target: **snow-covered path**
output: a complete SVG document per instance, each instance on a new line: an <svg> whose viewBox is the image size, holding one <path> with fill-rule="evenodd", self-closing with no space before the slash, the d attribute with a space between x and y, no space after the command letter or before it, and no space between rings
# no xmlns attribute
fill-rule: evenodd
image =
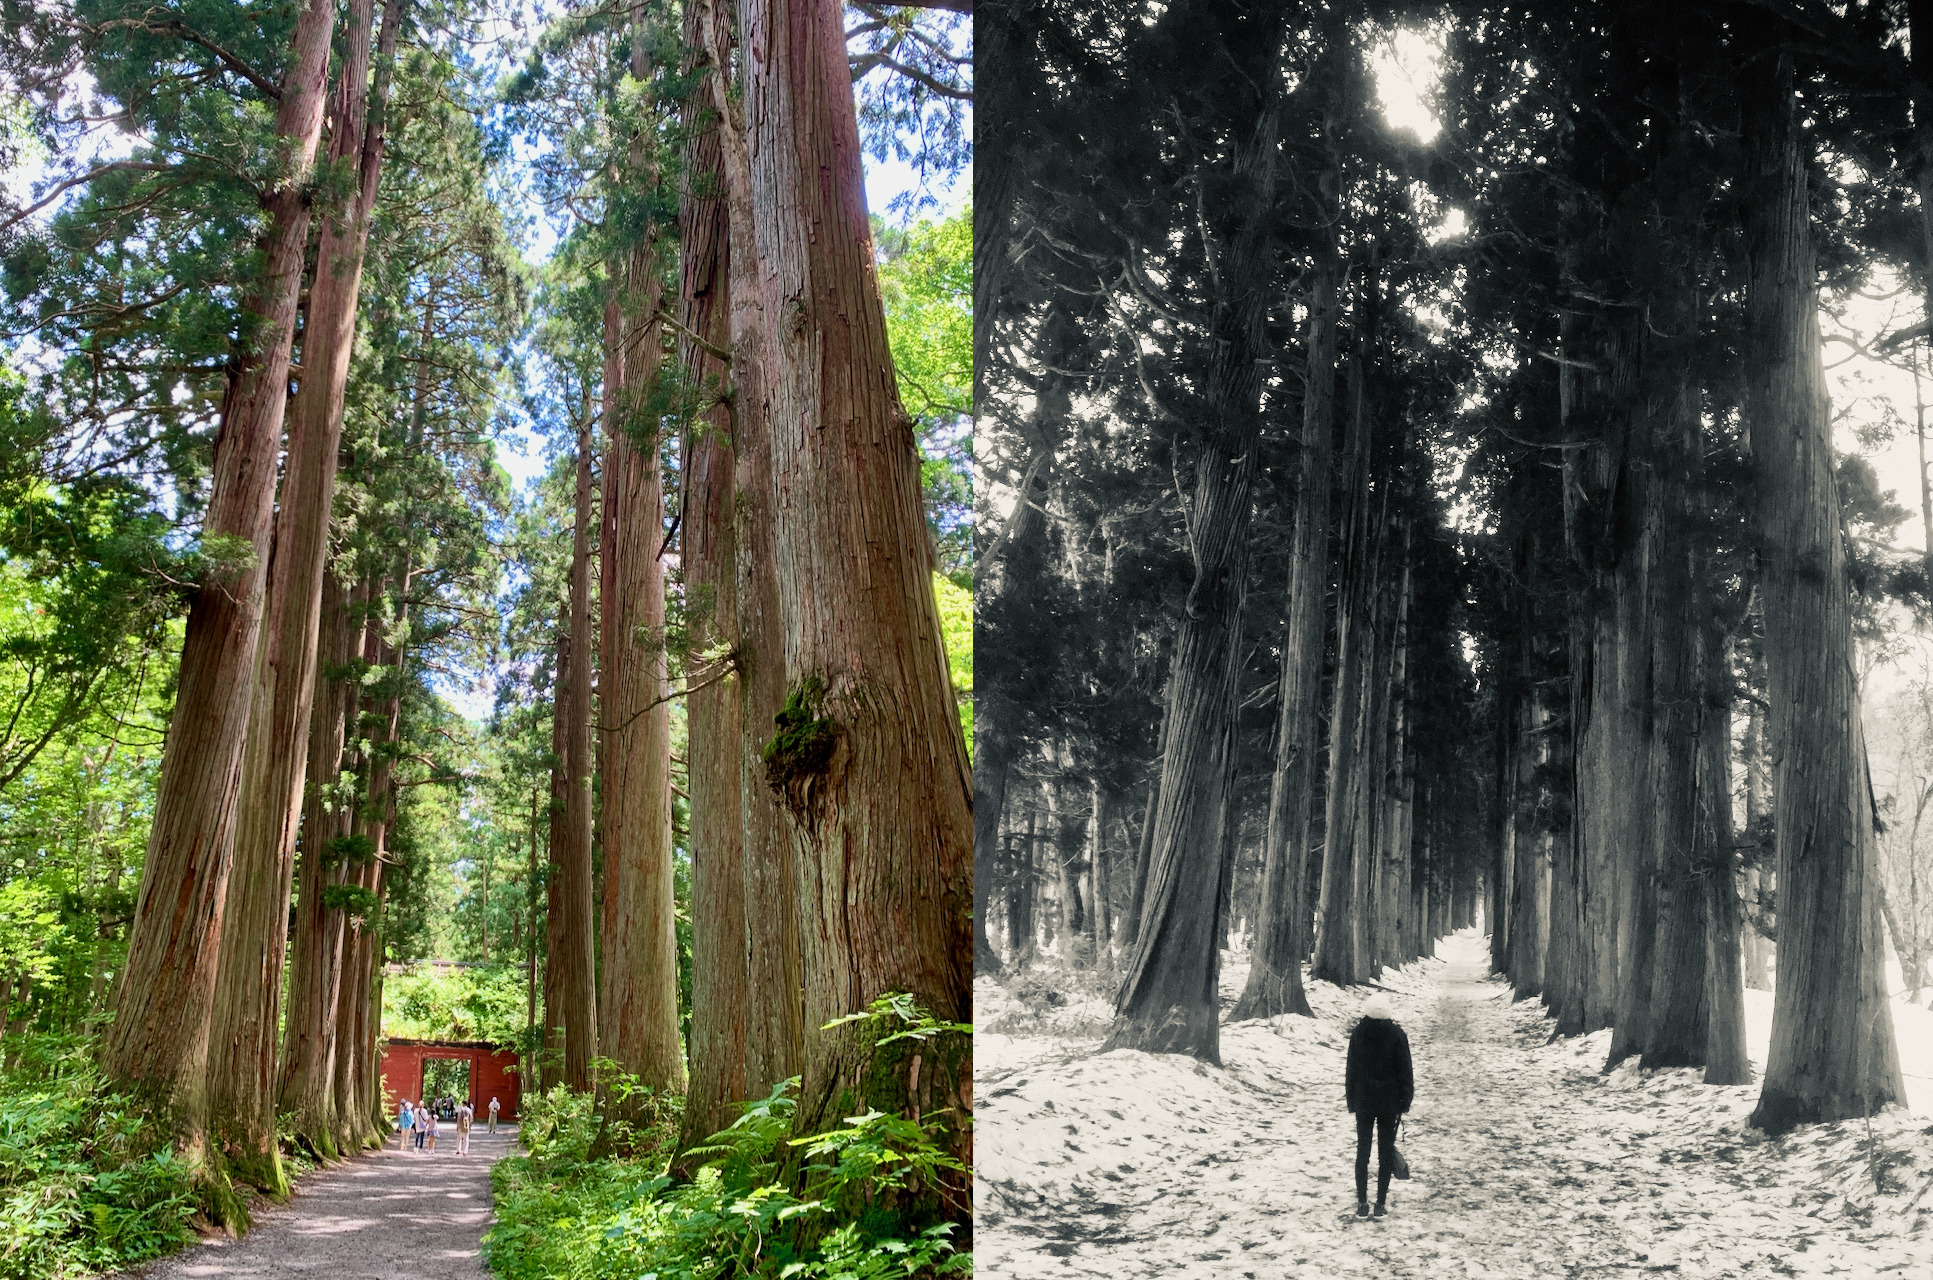
<svg viewBox="0 0 1933 1280"><path fill-rule="evenodd" d="M1412 1034L1418 1098L1400 1142L1416 1177L1392 1185L1388 1219L1354 1216L1353 1121L1342 1107L1342 1055L1359 994L1312 983L1315 1018L1224 1025L1222 1070L1180 1056L1093 1052L1106 1010L1094 1001L1033 1009L989 980L977 989L978 1065L976 1270L994 1277L1281 1276L1587 1276L1667 1271L1680 1276L1933 1275L1933 1126L1899 1113L1874 1122L1817 1127L1771 1143L1743 1130L1758 1087L1708 1088L1694 1071L1599 1073L1609 1032L1550 1045L1543 1011L1488 978L1483 939L1468 931L1442 943L1437 957L1384 976L1398 1017ZM1231 996L1246 974L1232 965L1223 992Z"/></svg>

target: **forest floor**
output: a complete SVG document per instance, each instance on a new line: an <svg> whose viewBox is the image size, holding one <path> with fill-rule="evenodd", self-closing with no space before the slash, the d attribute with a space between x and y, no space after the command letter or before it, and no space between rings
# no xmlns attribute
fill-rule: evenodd
<svg viewBox="0 0 1933 1280"><path fill-rule="evenodd" d="M489 1136L480 1124L473 1132L470 1155L455 1156L454 1125L445 1122L435 1154L399 1150L393 1137L385 1148L312 1172L298 1180L292 1200L280 1205L254 1206L256 1227L238 1241L217 1237L123 1275L128 1280L183 1280L209 1278L329 1277L333 1280L472 1280L489 1275L480 1258L480 1240L492 1214L490 1171L496 1160L517 1152L515 1127L503 1127Z"/></svg>
<svg viewBox="0 0 1933 1280"><path fill-rule="evenodd" d="M1508 987L1487 976L1487 940L1470 930L1440 942L1436 956L1386 973L1381 981L1412 1041L1417 1099L1399 1140L1415 1179L1392 1184L1387 1219L1355 1217L1354 1127L1341 1098L1345 1043L1363 992L1309 983L1314 1017L1224 1024L1221 1069L1184 1056L1096 1050L1109 1022L1111 990L1048 970L976 983L976 1270L1008 1280L1036 1277L1573 1277L1663 1273L1679 1276L1929 1276L1933 1239L1933 1013L1894 1003L1913 1108L1865 1121L1808 1127L1773 1141L1744 1126L1759 1086L1706 1087L1698 1070L1637 1071L1634 1062L1603 1074L1609 1031L1553 1043L1540 1003L1510 1001ZM1762 1069L1771 998L1755 991L1748 1002L1748 1046ZM1243 986L1246 963L1227 963L1222 979L1224 1009Z"/></svg>

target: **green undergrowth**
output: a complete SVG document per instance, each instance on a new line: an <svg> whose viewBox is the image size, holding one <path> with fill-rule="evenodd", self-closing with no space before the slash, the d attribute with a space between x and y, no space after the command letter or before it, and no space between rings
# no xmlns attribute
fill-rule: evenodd
<svg viewBox="0 0 1933 1280"><path fill-rule="evenodd" d="M726 1280L737 1276L783 1280L896 1280L971 1275L971 1256L952 1239L957 1225L910 1206L934 1204L941 1179L962 1169L944 1148L944 1130L935 1118L920 1120L874 1112L848 1119L837 1129L805 1139L792 1138L797 1078L748 1104L732 1126L683 1155L696 1169L687 1180L668 1176L677 1128L675 1121L637 1130L625 1155L599 1159L601 1117L595 1096L556 1089L528 1104L522 1135L529 1155L500 1161L493 1170L496 1222L484 1238L484 1258L500 1280Z"/></svg>
<svg viewBox="0 0 1933 1280"><path fill-rule="evenodd" d="M7 1042L7 1069L0 1073L0 1280L63 1280L100 1274L175 1250L195 1238L188 1221L198 1208L190 1168L172 1150L159 1126L123 1097L107 1090L94 1064L91 1042L77 1037L27 1035Z"/></svg>

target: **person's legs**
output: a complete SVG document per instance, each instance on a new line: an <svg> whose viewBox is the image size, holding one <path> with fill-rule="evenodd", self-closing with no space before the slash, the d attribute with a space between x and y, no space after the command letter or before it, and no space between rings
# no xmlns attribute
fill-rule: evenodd
<svg viewBox="0 0 1933 1280"><path fill-rule="evenodd" d="M1355 1179L1358 1202L1367 1200L1367 1187L1369 1148L1372 1127L1376 1117L1365 1108L1357 1113L1357 1146L1355 1170Z"/></svg>
<svg viewBox="0 0 1933 1280"><path fill-rule="evenodd" d="M1386 1201L1395 1161L1395 1134L1398 1118L1393 1112L1377 1116L1378 1138L1378 1184L1377 1205L1380 1209Z"/></svg>

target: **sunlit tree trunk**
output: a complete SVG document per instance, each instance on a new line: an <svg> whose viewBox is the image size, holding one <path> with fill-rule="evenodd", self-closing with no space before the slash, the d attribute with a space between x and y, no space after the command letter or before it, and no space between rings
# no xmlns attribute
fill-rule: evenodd
<svg viewBox="0 0 1933 1280"><path fill-rule="evenodd" d="M722 399L732 368L688 338L681 344L680 359L701 388L722 398L693 421L683 444L685 513L681 543L690 646L685 668L694 687L687 700L690 801L692 968L688 1085L681 1136L685 1148L722 1129L735 1118L731 1104L752 1096L746 1073L746 1038L753 1016L747 1005L744 800L741 785L743 679L735 674L728 683L700 655L723 648L725 664L735 664L737 641L734 454L730 405ZM718 131L695 104L686 110L686 186L680 205L681 284L677 318L683 329L721 350L730 346L730 250L728 210L714 188L723 179ZM704 65L703 22L710 6L693 3L685 9L685 40L690 66Z"/></svg>
<svg viewBox="0 0 1933 1280"><path fill-rule="evenodd" d="M1757 486L1775 793L1781 945L1771 1041L1763 1088L1751 1123L1775 1134L1800 1124L1862 1116L1901 1100L1903 1089L1882 965L1877 854L1861 735L1845 560L1830 449L1830 415L1823 373L1814 257L1791 52L1779 50L1774 63L1742 81L1747 168L1747 354L1756 376L1747 383L1746 411Z"/></svg>
<svg viewBox="0 0 1933 1280"><path fill-rule="evenodd" d="M303 376L292 405L238 808L235 844L211 1037L211 1110L215 1136L236 1173L275 1195L288 1190L277 1147L277 1045L295 848L314 690L318 629L349 361L353 345L363 254L381 172L389 75L406 2L390 0L385 9L375 88L369 89L373 0L351 0L331 131L330 161L353 169L359 179L343 210L323 216L303 336Z"/></svg>
<svg viewBox="0 0 1933 1280"><path fill-rule="evenodd" d="M747 1089L757 1097L802 1071L806 1018L798 870L782 801L766 783L763 752L786 701L786 657L776 538L771 380L779 358L760 281L760 255L753 209L753 178L744 122L730 104L728 22L722 0L708 0L714 19L705 31L713 106L717 109L730 251L727 255L731 345L736 629L735 663L740 701L740 790L743 828L747 1007L756 1013L746 1026L745 1055Z"/></svg>
<svg viewBox="0 0 1933 1280"><path fill-rule="evenodd" d="M940 1018L970 1017L972 945L972 825L969 768L942 642L912 423L899 403L876 279L839 4L744 0L740 9L748 74L745 98L758 274L777 355L769 387L774 534L787 683L787 712L766 754L769 781L785 800L797 873L807 1033L796 1128L813 1133L863 1108L954 1112L949 1145L968 1157L971 1045L963 1034L877 1048L878 1027L865 1021L822 1029L890 991L907 992ZM968 1213L963 1184L948 1213Z"/></svg>
<svg viewBox="0 0 1933 1280"><path fill-rule="evenodd" d="M333 1074L337 1048L335 1015L341 984L346 913L324 902L325 887L342 882L343 849L337 842L349 836L349 806L331 792L341 773L347 716L359 686L348 677L358 626L348 615L350 599L333 574L325 574L319 621L320 692L310 722L301 840L296 930L291 955L288 1008L284 1033L279 1107L289 1115L295 1137L322 1160L336 1156Z"/></svg>
<svg viewBox="0 0 1933 1280"><path fill-rule="evenodd" d="M176 705L162 758L147 853L113 1020L100 1049L104 1073L118 1086L144 1097L160 1109L181 1150L199 1165L206 1157L209 1028L228 885L241 761L247 730L267 568L278 448L287 399L288 366L310 220L306 188L320 133L334 5L311 5L296 17L290 61L274 120L286 176L264 194L260 273L242 301L243 337L232 357L216 442L210 498L202 526L202 546L216 556L190 607L179 668ZM227 1223L247 1220L239 1200L221 1195L214 1211Z"/></svg>
<svg viewBox="0 0 1933 1280"><path fill-rule="evenodd" d="M664 533L660 430L645 406L658 381L664 332L657 318L664 303L658 233L653 228L625 254L622 282L612 281L623 300L616 394L606 394L603 522L609 536L598 548L610 597L604 601L598 708L604 728L602 974L597 1051L656 1092L683 1092L686 1077L680 1039L672 845L670 713L665 633ZM633 6L631 75L634 82L649 83L648 33L640 7ZM630 169L647 189L658 183L657 159L648 140L641 138L630 149Z"/></svg>
<svg viewBox="0 0 1933 1280"><path fill-rule="evenodd" d="M1714 627L1707 626L1702 632L1702 717L1699 736L1697 785L1699 806L1697 862L1701 865L1707 928L1705 964L1708 1009L1704 1082L1716 1085L1746 1084L1751 1081L1751 1066L1746 1047L1740 941L1742 918L1733 871L1733 808L1730 763L1732 730L1731 697L1732 689L1731 644L1719 640Z"/></svg>
<svg viewBox="0 0 1933 1280"><path fill-rule="evenodd" d="M545 1003L546 1049L558 1054L556 1080L577 1091L591 1086L591 1060L599 1053L595 973L591 801L591 674L593 651L590 606L590 534L592 522L591 414L583 413L577 430L573 544L567 605L567 629L560 632L553 741L561 756L556 766L561 785L554 787Z"/></svg>

